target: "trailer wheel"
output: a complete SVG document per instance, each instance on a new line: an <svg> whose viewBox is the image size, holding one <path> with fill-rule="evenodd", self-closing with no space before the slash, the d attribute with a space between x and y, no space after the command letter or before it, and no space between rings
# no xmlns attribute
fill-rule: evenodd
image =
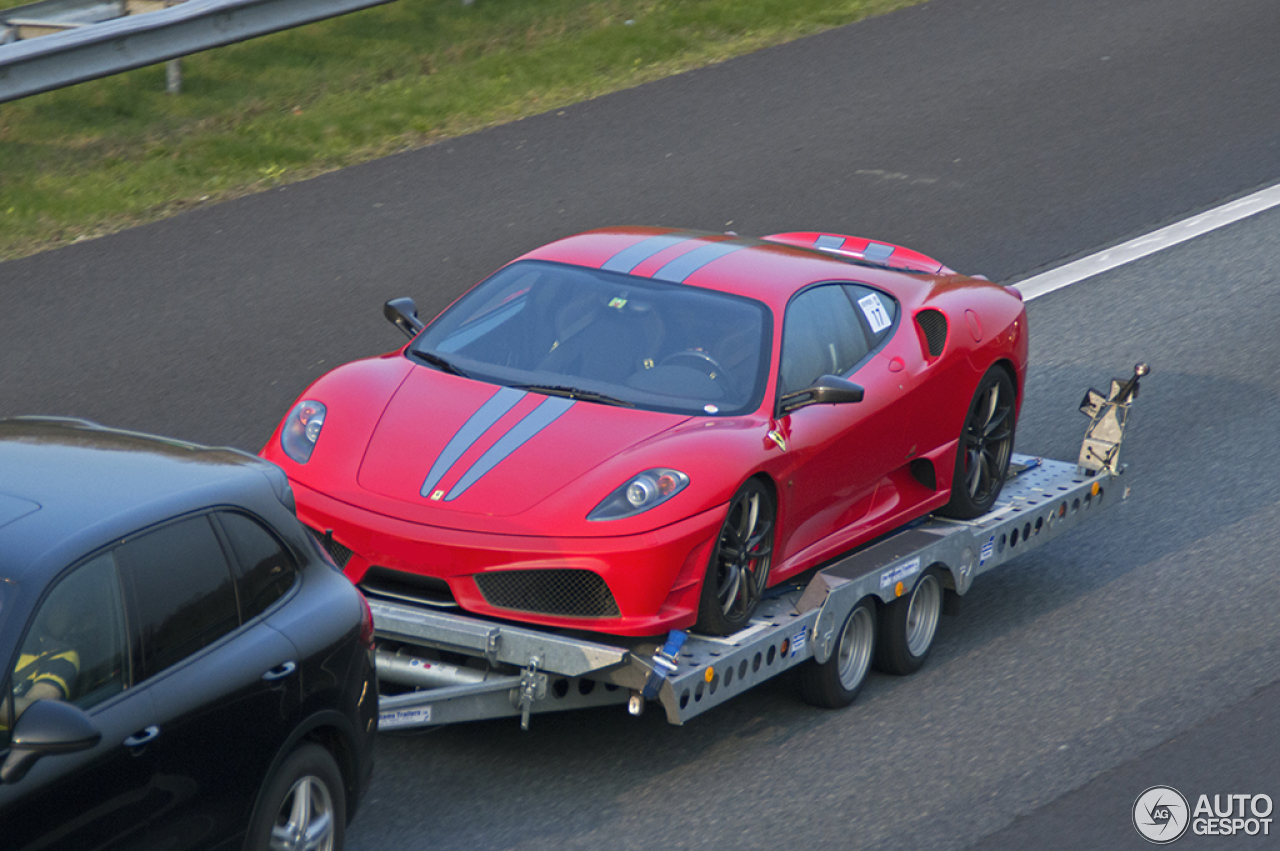
<svg viewBox="0 0 1280 851"><path fill-rule="evenodd" d="M877 669L895 675L907 675L915 672L923 665L931 649L940 618L944 593L939 570L932 566L920 578L910 594L900 597L884 607L880 623L874 663Z"/></svg>
<svg viewBox="0 0 1280 851"><path fill-rule="evenodd" d="M992 509L1001 490L1010 464L1015 431L1015 388L1007 372L999 366L993 366L983 377L975 392L961 432L956 457L950 500L938 513L963 520L979 517Z"/></svg>
<svg viewBox="0 0 1280 851"><path fill-rule="evenodd" d="M745 627L760 601L768 583L774 534L775 515L774 502L768 489L759 481L752 479L746 482L732 498L704 579L696 625L698 631L716 635L729 635Z"/></svg>
<svg viewBox="0 0 1280 851"><path fill-rule="evenodd" d="M331 851L342 848L346 823L345 792L341 773L334 759L326 749L316 744L303 744L288 757L260 793L245 846L252 851L274 851L286 849L314 849L318 851Z"/></svg>
<svg viewBox="0 0 1280 851"><path fill-rule="evenodd" d="M800 666L800 686L803 699L814 706L835 709L849 705L855 700L867 677L876 644L876 609L872 598L866 598L856 605L845 620L830 657L821 665L812 658Z"/></svg>

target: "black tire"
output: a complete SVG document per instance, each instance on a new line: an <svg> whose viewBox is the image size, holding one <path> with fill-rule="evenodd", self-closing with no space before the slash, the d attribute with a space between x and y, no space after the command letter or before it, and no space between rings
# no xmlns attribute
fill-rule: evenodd
<svg viewBox="0 0 1280 851"><path fill-rule="evenodd" d="M984 376L974 394L961 431L956 457L950 500L938 513L954 518L969 519L981 516L993 508L1002 488L1010 464L1016 424L1016 402L1014 385L1008 373L1002 367L994 366Z"/></svg>
<svg viewBox="0 0 1280 851"><path fill-rule="evenodd" d="M873 599L867 597L855 606L842 624L830 657L821 664L810 658L799 669L801 694L807 703L824 708L835 709L847 706L855 700L868 675L876 644L876 606Z"/></svg>
<svg viewBox="0 0 1280 851"><path fill-rule="evenodd" d="M327 750L317 744L303 744L291 753L260 793L246 843L246 851L342 851L346 820L345 788L338 765Z"/></svg>
<svg viewBox="0 0 1280 851"><path fill-rule="evenodd" d="M879 624L874 663L878 670L895 675L912 674L923 666L933 645L942 610L945 591L940 571L936 568L930 568L922 574L910 593L898 598L883 608Z"/></svg>
<svg viewBox="0 0 1280 851"><path fill-rule="evenodd" d="M771 561L776 513L773 499L768 489L759 481L753 479L746 482L733 497L709 562L700 599L696 630L713 635L729 635L746 626L755 610L767 585Z"/></svg>

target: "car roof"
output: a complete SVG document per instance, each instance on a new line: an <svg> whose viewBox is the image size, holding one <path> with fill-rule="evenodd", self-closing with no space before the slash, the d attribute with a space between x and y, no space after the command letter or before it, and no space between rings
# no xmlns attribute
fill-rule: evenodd
<svg viewBox="0 0 1280 851"><path fill-rule="evenodd" d="M20 579L27 574L55 571L102 545L158 521L210 505L242 503L245 495L256 491L283 497L284 479L272 465L238 449L215 449L149 435L106 428L84 420L21 417L0 420L0 579Z"/></svg>
<svg viewBox="0 0 1280 851"><path fill-rule="evenodd" d="M677 283L683 283L752 297L776 308L782 308L793 293L818 281L858 281L900 294L904 289L919 293L928 290L932 283L918 273L910 273L858 263L821 251L736 235L650 227L616 227L591 231L564 238L528 253L519 259L537 259L585 266Z"/></svg>

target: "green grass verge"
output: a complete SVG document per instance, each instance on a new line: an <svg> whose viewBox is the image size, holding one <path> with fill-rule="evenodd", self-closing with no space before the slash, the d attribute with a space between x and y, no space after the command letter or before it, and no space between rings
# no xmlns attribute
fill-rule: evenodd
<svg viewBox="0 0 1280 851"><path fill-rule="evenodd" d="M391 4L184 58L182 94L165 95L164 66L155 66L0 105L0 259L12 258L152 220L203 203L223 200L625 88L918 2L905 0L478 0L398 0ZM0 0L0 8L21 4Z"/></svg>

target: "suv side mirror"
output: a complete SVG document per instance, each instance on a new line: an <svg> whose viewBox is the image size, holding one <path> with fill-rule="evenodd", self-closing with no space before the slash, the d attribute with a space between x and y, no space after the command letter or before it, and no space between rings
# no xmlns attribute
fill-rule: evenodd
<svg viewBox="0 0 1280 851"><path fill-rule="evenodd" d="M814 404L838 404L862 402L865 390L860 386L840 377L829 375L823 375L807 388L783 395L779 401L780 415Z"/></svg>
<svg viewBox="0 0 1280 851"><path fill-rule="evenodd" d="M385 317L409 337L412 338L423 329L424 323L419 320L416 305L412 298L402 297L387 301L384 305L383 312Z"/></svg>
<svg viewBox="0 0 1280 851"><path fill-rule="evenodd" d="M21 780L42 756L77 752L94 747L101 739L101 732L83 710L67 702L52 700L38 700L27 707L13 728L9 753L0 769L0 783L12 784Z"/></svg>

